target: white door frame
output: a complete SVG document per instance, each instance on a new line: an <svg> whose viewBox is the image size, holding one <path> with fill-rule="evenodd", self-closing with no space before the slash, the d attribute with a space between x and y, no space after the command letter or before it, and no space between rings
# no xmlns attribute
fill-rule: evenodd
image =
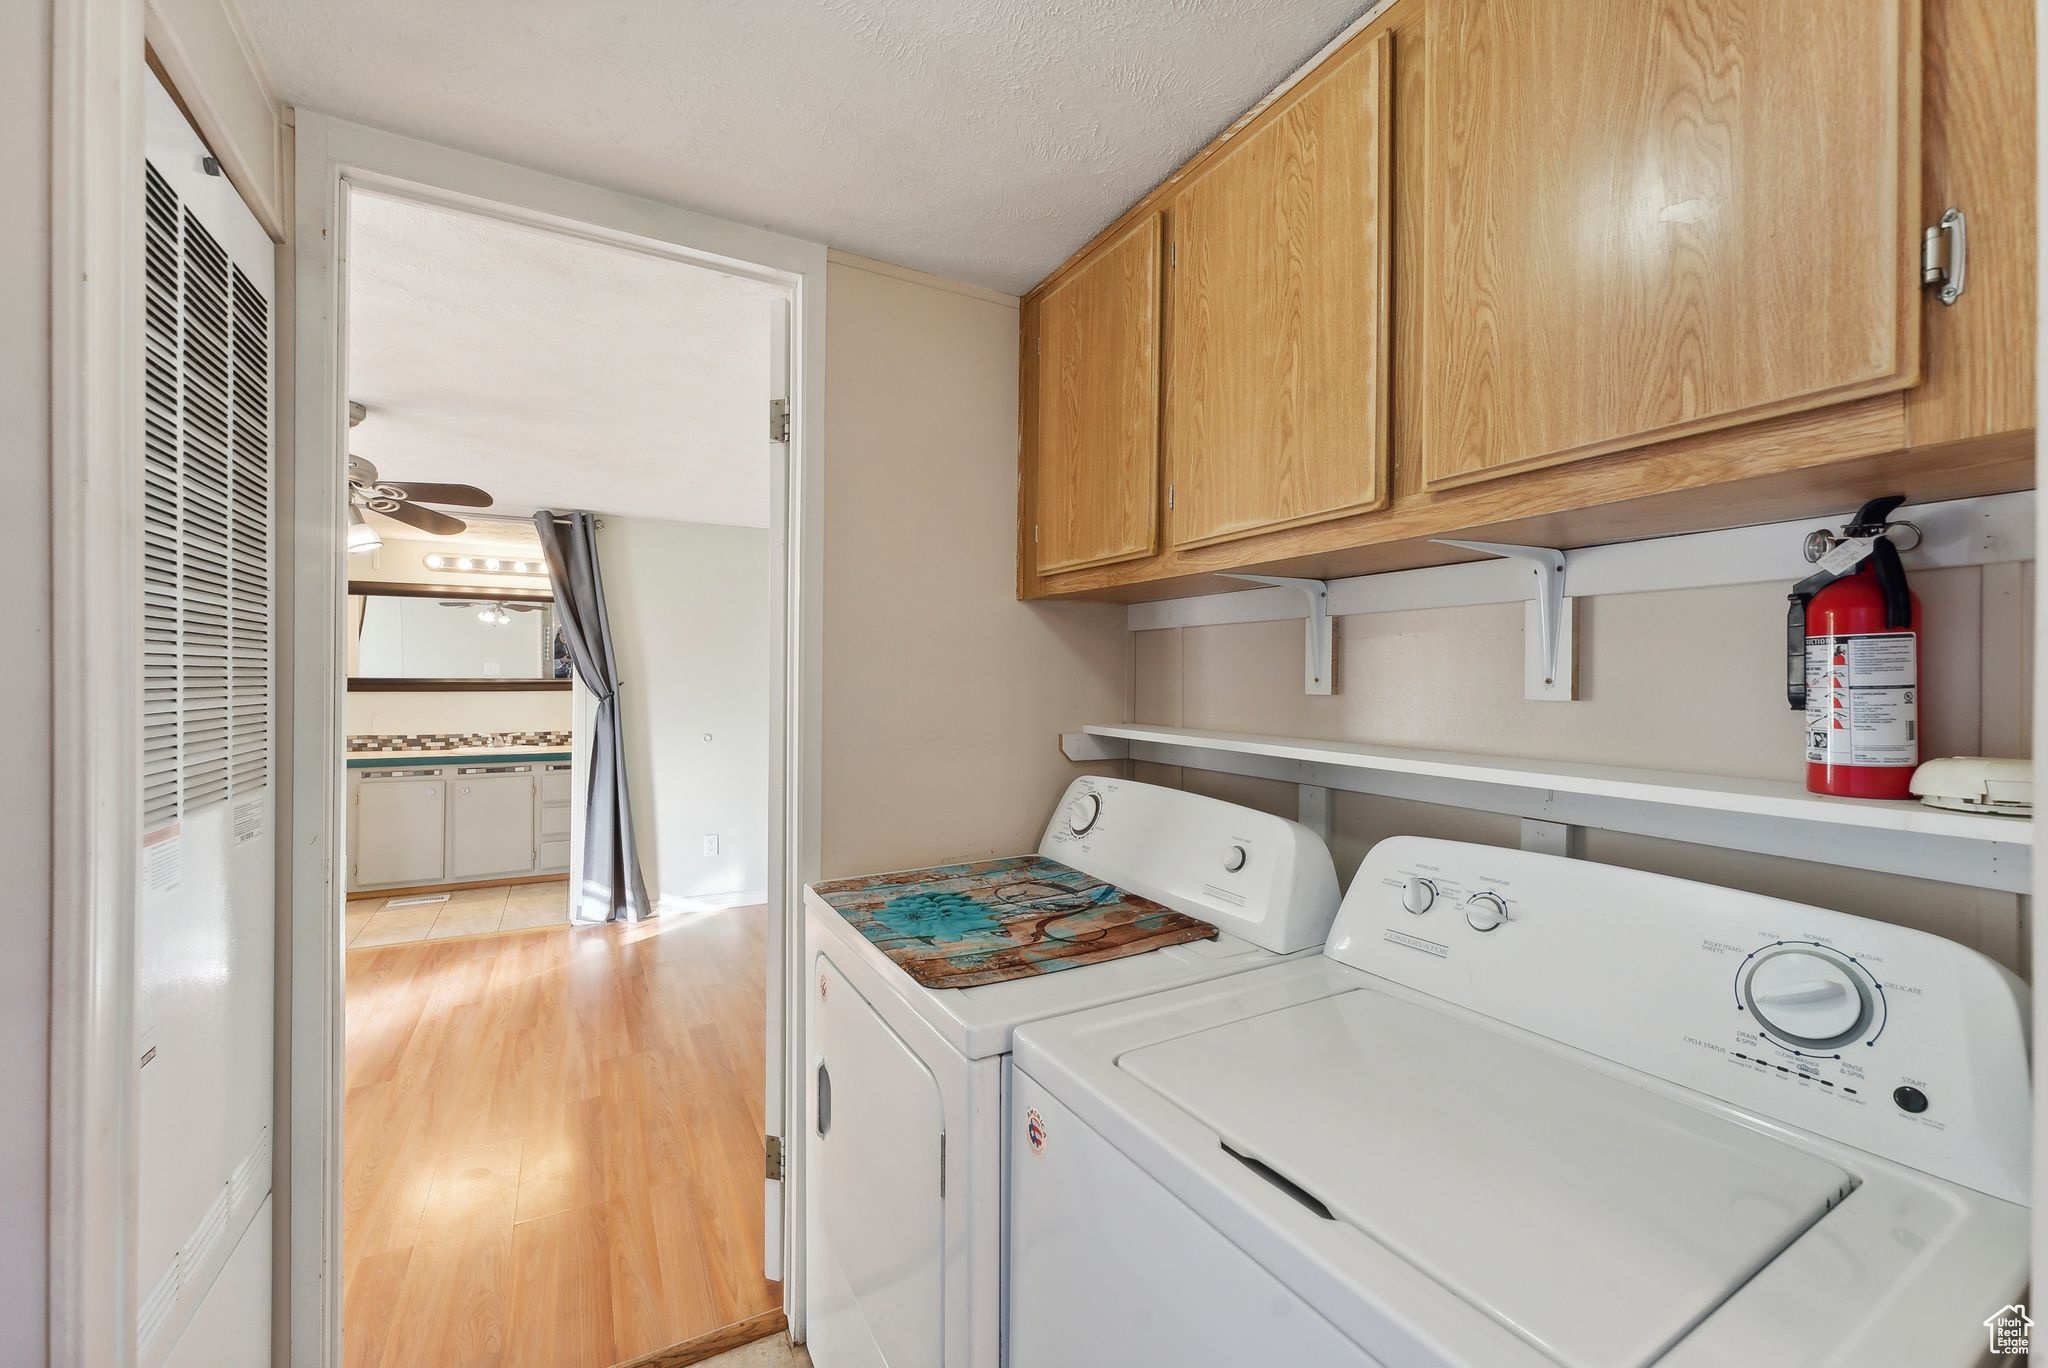
<svg viewBox="0 0 2048 1368"><path fill-rule="evenodd" d="M290 1362L330 1368L340 1362L342 1025L342 854L334 848L343 791L341 685L345 415L347 188L352 185L676 259L786 286L791 296L794 398L786 497L770 514L785 536L773 588L773 676L782 683L784 705L771 709L770 956L782 969L767 980L771 1036L779 1034L784 1116L800 1115L800 1071L788 1065L799 1035L791 1020L800 933L799 890L817 869L826 250L823 246L302 111L296 119L294 384L291 509L296 538L291 589L289 778L294 850L289 876L291 942L288 962L289 1101L287 1139ZM784 1212L785 1304L795 1333L801 1334L801 1175L796 1173Z"/></svg>

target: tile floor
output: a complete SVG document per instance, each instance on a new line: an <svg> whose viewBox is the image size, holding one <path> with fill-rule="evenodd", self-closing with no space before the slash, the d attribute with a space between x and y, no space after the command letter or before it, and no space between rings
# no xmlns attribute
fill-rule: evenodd
<svg viewBox="0 0 2048 1368"><path fill-rule="evenodd" d="M719 1355L700 1364L699 1368L810 1368L811 1360L803 1347L792 1344L786 1334L777 1334Z"/></svg>
<svg viewBox="0 0 2048 1368"><path fill-rule="evenodd" d="M568 884L566 879L547 882L467 888L448 893L447 901L389 908L389 899L364 899L348 903L345 912L345 942L349 950L566 924L569 918Z"/></svg>

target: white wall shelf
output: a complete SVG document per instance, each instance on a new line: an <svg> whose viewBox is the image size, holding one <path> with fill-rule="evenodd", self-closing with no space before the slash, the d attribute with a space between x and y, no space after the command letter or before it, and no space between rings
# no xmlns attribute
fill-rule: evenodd
<svg viewBox="0 0 2048 1368"><path fill-rule="evenodd" d="M1125 758L1497 812L1540 822L1593 827L2021 893L2030 891L2032 821L1949 811L1911 802L1842 799L1811 794L1796 782L1752 779L1135 724L1092 725L1062 738L1063 749L1073 760Z"/></svg>

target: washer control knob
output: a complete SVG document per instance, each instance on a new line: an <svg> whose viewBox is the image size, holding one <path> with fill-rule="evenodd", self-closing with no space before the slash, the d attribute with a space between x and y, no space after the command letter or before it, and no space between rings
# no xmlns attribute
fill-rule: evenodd
<svg viewBox="0 0 2048 1368"><path fill-rule="evenodd" d="M1223 868L1228 872L1236 873L1245 867L1248 857L1246 849L1240 844L1228 844L1223 849L1221 855Z"/></svg>
<svg viewBox="0 0 2048 1368"><path fill-rule="evenodd" d="M1503 899L1491 892L1482 892L1473 895L1468 899L1466 907L1466 919L1472 928L1481 932L1491 932L1509 920L1509 915Z"/></svg>
<svg viewBox="0 0 2048 1368"><path fill-rule="evenodd" d="M1409 876L1403 895L1403 906L1409 913L1419 915L1428 912L1437 898L1438 890L1431 880L1418 876Z"/></svg>
<svg viewBox="0 0 2048 1368"><path fill-rule="evenodd" d="M1831 1048L1855 1038L1868 1022L1871 1004L1856 975L1834 956L1816 951L1786 949L1759 959L1749 972L1743 986L1744 1001L1760 1025L1798 1046Z"/></svg>
<svg viewBox="0 0 2048 1368"><path fill-rule="evenodd" d="M1067 803L1065 810L1065 818L1068 829L1075 836L1085 835L1094 827L1100 815L1101 801L1098 795L1089 791L1082 791Z"/></svg>

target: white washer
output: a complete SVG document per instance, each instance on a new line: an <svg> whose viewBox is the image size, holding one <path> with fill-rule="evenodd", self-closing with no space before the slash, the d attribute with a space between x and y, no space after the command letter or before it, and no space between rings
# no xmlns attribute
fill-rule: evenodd
<svg viewBox="0 0 2048 1368"><path fill-rule="evenodd" d="M1339 903L1334 869L1323 841L1299 823L1196 795L1127 781L1086 777L1070 785L1040 844L1038 853L1218 927L1219 937L1019 980L958 989L922 988L807 887L808 1013L813 1125L807 1138L807 1324L809 1352L819 1368L992 1368L1001 1363L1004 1125L1011 1032L1025 1022L1274 965L1292 955L1317 955Z"/></svg>
<svg viewBox="0 0 2048 1368"><path fill-rule="evenodd" d="M1609 1368L1801 1365L1936 1368L1988 1360L1986 1320L2023 1295L2028 1266L2029 1087L2024 986L1983 956L1940 938L1843 914L1587 862L1441 841L1397 837L1374 848L1349 891L1324 956L1022 1028L1014 1048L1009 1355L1010 1368L1284 1363L1302 1368Z"/></svg>

